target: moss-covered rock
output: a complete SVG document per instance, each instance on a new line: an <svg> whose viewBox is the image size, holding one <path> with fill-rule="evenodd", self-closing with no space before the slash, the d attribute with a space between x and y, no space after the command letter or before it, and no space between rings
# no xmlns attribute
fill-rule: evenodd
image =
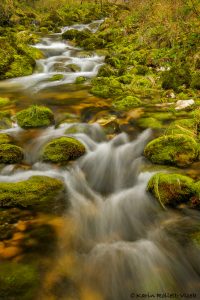
<svg viewBox="0 0 200 300"><path fill-rule="evenodd" d="M53 75L50 79L49 77L48 81L59 81L63 79L64 77L64 75L62 74L57 74Z"/></svg>
<svg viewBox="0 0 200 300"><path fill-rule="evenodd" d="M47 144L44 148L42 156L44 161L47 161L55 163L66 163L70 160L72 160L80 157L81 156L85 153L85 148L83 144L74 138L70 137L62 137L53 140Z"/></svg>
<svg viewBox="0 0 200 300"><path fill-rule="evenodd" d="M0 107L6 106L10 104L10 102L9 98L4 98L0 97Z"/></svg>
<svg viewBox="0 0 200 300"><path fill-rule="evenodd" d="M62 34L62 38L64 39L71 40L81 41L82 40L90 37L91 35L91 31L87 29L83 30L79 31L81 30L73 29L69 29L71 30L68 30Z"/></svg>
<svg viewBox="0 0 200 300"><path fill-rule="evenodd" d="M38 209L42 209L47 208L51 203L51 207L54 204L55 198L58 194L63 188L63 184L60 180L52 178L45 176L32 176L27 180L15 183L8 183L0 182L0 207L26 207L38 210Z"/></svg>
<svg viewBox="0 0 200 300"><path fill-rule="evenodd" d="M101 76L104 77L116 76L118 73L118 71L111 66L106 64L102 66L101 66L98 73L98 76L101 77Z"/></svg>
<svg viewBox="0 0 200 300"><path fill-rule="evenodd" d="M32 128L42 127L46 127L54 123L54 116L51 110L48 108L44 106L39 106L33 105L35 106L32 106L27 109L21 111L16 114L16 116L17 122L19 126L25 129Z"/></svg>
<svg viewBox="0 0 200 300"><path fill-rule="evenodd" d="M75 83L77 84L81 84L85 82L86 81L86 77L82 76L80 76L76 78Z"/></svg>
<svg viewBox="0 0 200 300"><path fill-rule="evenodd" d="M163 72L162 77L162 87L165 89L172 89L175 91L179 91L180 86L185 85L188 87L190 86L191 78L190 70L187 65L185 65L181 67L179 66L174 66L168 71Z"/></svg>
<svg viewBox="0 0 200 300"><path fill-rule="evenodd" d="M152 117L145 118L144 116L144 118L140 118L138 121L138 125L142 128L151 128L153 129L162 128L162 123L158 120Z"/></svg>
<svg viewBox="0 0 200 300"><path fill-rule="evenodd" d="M200 71L196 72L193 74L191 83L191 87L194 89L200 90Z"/></svg>
<svg viewBox="0 0 200 300"><path fill-rule="evenodd" d="M193 194L192 188L193 184L193 180L189 177L178 174L172 174L158 173L153 176L150 180L147 187L147 190L152 193L154 197L158 200L163 207L167 206L174 207L175 207L180 204L188 202L190 198Z"/></svg>
<svg viewBox="0 0 200 300"><path fill-rule="evenodd" d="M81 71L81 67L75 64L69 64L65 67L69 69L69 71L74 72L80 72Z"/></svg>
<svg viewBox="0 0 200 300"><path fill-rule="evenodd" d="M24 154L22 148L19 147L14 145L8 144L1 144L0 147L0 163L8 164L12 164L21 162L23 160L24 156Z"/></svg>
<svg viewBox="0 0 200 300"><path fill-rule="evenodd" d="M180 120L177 120L170 124L170 125L167 129L165 133L168 134L172 135L177 134L185 134L190 136L194 138L197 138L197 133L198 135L197 129L197 125L194 119L184 119Z"/></svg>
<svg viewBox="0 0 200 300"><path fill-rule="evenodd" d="M198 181L194 183L192 187L193 193L194 193L193 197L191 197L190 201L190 205L191 207L196 209L200 209L200 181Z"/></svg>
<svg viewBox="0 0 200 300"><path fill-rule="evenodd" d="M148 159L154 163L159 164L164 164L175 165L184 167L189 165L197 159L198 153L198 146L195 140L191 137L187 135L179 134L174 135L167 135L159 137L148 143L144 150L144 154Z"/></svg>
<svg viewBox="0 0 200 300"><path fill-rule="evenodd" d="M16 77L27 76L32 74L35 66L35 60L29 56L21 55L17 55L14 55L14 61L10 64L9 69L5 74L4 78L11 78Z"/></svg>
<svg viewBox="0 0 200 300"><path fill-rule="evenodd" d="M0 145L3 144L12 144L13 142L13 138L9 135L4 133L0 133Z"/></svg>
<svg viewBox="0 0 200 300"><path fill-rule="evenodd" d="M2 262L0 269L0 299L5 300L9 300L13 299L18 300L30 300L35 299L40 282L39 281L39 274L35 267L31 265L24 264L11 262Z"/></svg>
<svg viewBox="0 0 200 300"><path fill-rule="evenodd" d="M7 129L12 127L11 113L8 111L3 111L1 112L0 113L0 129Z"/></svg>
<svg viewBox="0 0 200 300"><path fill-rule="evenodd" d="M120 110L128 110L132 108L139 107L141 105L141 101L137 97L133 96L126 96L124 99L113 102L113 105L115 109Z"/></svg>
<svg viewBox="0 0 200 300"><path fill-rule="evenodd" d="M104 98L114 97L123 94L123 87L122 85L116 78L112 77L97 77L93 79L92 78L92 82L93 86L91 90L91 93L97 96Z"/></svg>

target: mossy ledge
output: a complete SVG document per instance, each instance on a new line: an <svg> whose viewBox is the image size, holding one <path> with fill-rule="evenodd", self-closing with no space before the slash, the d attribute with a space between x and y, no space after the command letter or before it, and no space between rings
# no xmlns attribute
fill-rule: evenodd
<svg viewBox="0 0 200 300"><path fill-rule="evenodd" d="M78 158L84 154L85 152L85 148L83 144L74 138L70 137L61 137L51 141L45 146L42 154L42 158L44 161L56 163L66 163L70 160L73 160Z"/></svg>
<svg viewBox="0 0 200 300"><path fill-rule="evenodd" d="M17 122L20 127L26 129L32 128L45 127L49 126L54 123L54 116L52 111L48 108L44 106L40 106L34 105L17 113L16 116Z"/></svg>
<svg viewBox="0 0 200 300"><path fill-rule="evenodd" d="M177 134L175 135L165 135L155 139L149 143L147 145L144 150L144 155L152 162L156 164L163 164L174 165L182 167L186 167L196 160L197 160L198 156L198 145L195 140L191 137L187 135L181 134Z"/></svg>
<svg viewBox="0 0 200 300"><path fill-rule="evenodd" d="M9 135L4 133L0 133L0 145L5 144L12 144L13 142L13 138Z"/></svg>
<svg viewBox="0 0 200 300"><path fill-rule="evenodd" d="M15 145L5 144L1 144L0 147L0 163L10 164L19 163L23 160L24 156L23 149Z"/></svg>
<svg viewBox="0 0 200 300"><path fill-rule="evenodd" d="M45 176L32 176L27 180L19 182L14 183L0 182L0 207L13 207L32 208L37 210L39 209L43 209L54 203L55 198L58 194L63 188L63 184L60 180L53 178Z"/></svg>

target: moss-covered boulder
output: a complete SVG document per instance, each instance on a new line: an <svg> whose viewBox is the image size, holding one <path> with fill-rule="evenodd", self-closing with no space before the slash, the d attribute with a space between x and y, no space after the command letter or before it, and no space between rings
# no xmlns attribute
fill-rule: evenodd
<svg viewBox="0 0 200 300"><path fill-rule="evenodd" d="M14 55L14 60L10 65L8 70L5 74L5 78L11 78L16 77L27 76L32 74L35 66L35 61L32 57L25 55L20 55L16 54L18 55Z"/></svg>
<svg viewBox="0 0 200 300"><path fill-rule="evenodd" d="M50 78L47 80L51 82L52 80L52 82L55 81L59 81L63 79L64 77L64 75L62 74L56 74L54 75Z"/></svg>
<svg viewBox="0 0 200 300"><path fill-rule="evenodd" d="M116 101L113 104L114 108L118 110L129 110L133 108L138 107L142 104L141 103L140 99L134 96L126 96L124 99Z"/></svg>
<svg viewBox="0 0 200 300"><path fill-rule="evenodd" d="M170 125L167 129L165 133L170 135L179 134L185 134L190 136L194 138L197 138L197 133L198 135L197 128L197 124L195 120L193 119L180 119L182 120L177 120L170 124Z"/></svg>
<svg viewBox="0 0 200 300"><path fill-rule="evenodd" d="M30 300L35 299L37 294L40 283L39 274L36 268L31 265L19 263L11 262L2 262L0 269L0 299L5 300L9 300L13 299L18 300Z"/></svg>
<svg viewBox="0 0 200 300"><path fill-rule="evenodd" d="M144 155L152 162L158 164L162 164L175 165L184 167L189 165L198 158L198 146L195 140L191 137L187 135L179 134L175 135L165 135L155 139L146 145L144 152Z"/></svg>
<svg viewBox="0 0 200 300"><path fill-rule="evenodd" d="M0 97L0 107L6 106L10 104L10 102L9 98L4 98Z"/></svg>
<svg viewBox="0 0 200 300"><path fill-rule="evenodd" d="M53 140L47 144L44 148L42 156L43 160L55 163L66 163L70 160L72 160L80 157L81 156L85 153L85 148L83 144L74 138L70 137L62 137Z"/></svg>
<svg viewBox="0 0 200 300"><path fill-rule="evenodd" d="M180 204L184 203L189 202L190 197L193 195L193 180L189 177L178 174L172 174L158 173L153 176L150 180L148 184L147 189L160 203L164 208L166 206L175 207Z"/></svg>
<svg viewBox="0 0 200 300"><path fill-rule="evenodd" d="M13 142L13 138L9 135L4 133L0 133L0 145L3 144L12 144Z"/></svg>
<svg viewBox="0 0 200 300"><path fill-rule="evenodd" d="M76 78L75 83L78 84L82 84L86 81L86 77L82 76L80 76Z"/></svg>
<svg viewBox="0 0 200 300"><path fill-rule="evenodd" d="M0 207L26 207L38 210L39 209L44 209L55 203L55 198L58 194L63 188L63 184L60 180L52 178L45 176L32 176L27 180L19 182L14 183L0 182Z"/></svg>
<svg viewBox="0 0 200 300"><path fill-rule="evenodd" d="M138 121L138 125L142 128L151 128L153 129L162 128L162 123L158 120L152 117L145 117L147 118L143 117L145 118L140 118Z"/></svg>
<svg viewBox="0 0 200 300"><path fill-rule="evenodd" d="M17 113L16 117L18 125L23 128L25 129L41 127L46 127L54 123L54 116L52 111L48 108L44 106L37 106L35 105L28 108Z"/></svg>
<svg viewBox="0 0 200 300"><path fill-rule="evenodd" d="M23 149L15 145L7 144L1 144L0 147L0 163L9 164L19 163L23 160L24 156Z"/></svg>
<svg viewBox="0 0 200 300"><path fill-rule="evenodd" d="M83 30L71 29L69 30L68 30L62 34L62 38L64 39L71 40L81 41L82 40L90 37L91 35L91 31L87 29Z"/></svg>

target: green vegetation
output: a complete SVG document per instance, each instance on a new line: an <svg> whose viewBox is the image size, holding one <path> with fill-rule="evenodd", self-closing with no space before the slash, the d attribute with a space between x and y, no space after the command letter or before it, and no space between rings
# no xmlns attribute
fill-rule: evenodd
<svg viewBox="0 0 200 300"><path fill-rule="evenodd" d="M27 180L15 183L8 183L0 182L0 207L25 207L31 208L35 210L47 209L49 207L53 207L55 203L55 198L58 194L63 188L63 184L60 180L44 176L32 176Z"/></svg>
<svg viewBox="0 0 200 300"><path fill-rule="evenodd" d="M24 154L22 148L19 147L15 145L5 144L1 144L0 149L0 163L9 164L13 164L22 162L23 158L24 158Z"/></svg>
<svg viewBox="0 0 200 300"><path fill-rule="evenodd" d="M3 144L12 144L13 142L13 138L7 134L1 133L0 134L0 145Z"/></svg>
<svg viewBox="0 0 200 300"><path fill-rule="evenodd" d="M0 114L0 129L7 129L12 127L11 114L9 111L1 111Z"/></svg>
<svg viewBox="0 0 200 300"><path fill-rule="evenodd" d="M55 163L66 163L70 160L73 160L80 157L81 156L85 153L85 148L83 144L74 138L68 137L62 137L53 140L47 144L44 148L42 156L43 160Z"/></svg>
<svg viewBox="0 0 200 300"><path fill-rule="evenodd" d="M147 189L159 202L163 208L168 207L176 207L182 204L187 204L191 208L200 209L200 181L196 182L192 179L190 177L178 174L159 173L152 176L148 183Z"/></svg>
<svg viewBox="0 0 200 300"><path fill-rule="evenodd" d="M193 195L192 188L193 184L193 180L189 177L178 174L172 174L158 173L153 176L150 180L147 187L148 191L152 193L154 197L158 200L163 207L168 206L172 207L176 207L178 205L189 201L190 197Z"/></svg>
<svg viewBox="0 0 200 300"><path fill-rule="evenodd" d="M42 127L46 127L52 125L54 122L54 116L51 110L48 108L44 106L38 106L34 105L30 107L17 113L16 116L17 122L19 126L25 129L32 128Z"/></svg>
<svg viewBox="0 0 200 300"><path fill-rule="evenodd" d="M0 297L2 300L6 299L9 300L13 299L20 300L30 300L35 299L37 294L37 290L39 287L39 274L37 270L34 266L26 264L11 262L1 262L0 273Z"/></svg>
<svg viewBox="0 0 200 300"><path fill-rule="evenodd" d="M10 104L10 100L7 98L1 98L0 96L0 107L6 106Z"/></svg>
<svg viewBox="0 0 200 300"><path fill-rule="evenodd" d="M191 137L187 135L181 134L177 134L175 135L166 135L155 139L146 145L144 152L145 156L149 159L154 163L159 164L164 164L180 166L184 167L189 165L198 158L198 145L195 140Z"/></svg>

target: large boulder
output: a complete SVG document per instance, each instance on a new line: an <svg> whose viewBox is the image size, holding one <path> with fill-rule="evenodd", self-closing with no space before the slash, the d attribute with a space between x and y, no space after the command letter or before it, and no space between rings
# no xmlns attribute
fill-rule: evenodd
<svg viewBox="0 0 200 300"><path fill-rule="evenodd" d="M184 167L189 165L198 158L198 145L195 140L191 137L187 135L183 134L176 134L174 135L165 135L155 139L146 145L144 152L144 155L152 162L158 164L164 164L180 166Z"/></svg>
<svg viewBox="0 0 200 300"><path fill-rule="evenodd" d="M48 108L44 106L38 106L34 105L17 113L16 118L17 118L17 122L19 126L25 129L42 127L46 127L54 123L54 116L52 111Z"/></svg>
<svg viewBox="0 0 200 300"><path fill-rule="evenodd" d="M55 163L66 163L70 160L73 160L80 157L81 156L85 153L85 148L83 144L74 138L70 137L60 137L49 142L44 148L42 156L44 161L47 161Z"/></svg>
<svg viewBox="0 0 200 300"><path fill-rule="evenodd" d="M22 161L24 157L23 149L15 145L7 144L1 144L0 149L0 163L11 164L18 163Z"/></svg>
<svg viewBox="0 0 200 300"><path fill-rule="evenodd" d="M193 195L194 192L193 189L194 180L190 178L189 177L178 174L174 174L158 173L153 176L148 183L147 189L160 203L163 207L167 206L171 207L175 207L180 204L188 202Z"/></svg>
<svg viewBox="0 0 200 300"><path fill-rule="evenodd" d="M27 180L19 182L0 182L0 207L24 207L36 209L43 209L47 207L55 201L55 198L58 194L63 188L63 184L60 180L52 178L45 176L32 176Z"/></svg>

